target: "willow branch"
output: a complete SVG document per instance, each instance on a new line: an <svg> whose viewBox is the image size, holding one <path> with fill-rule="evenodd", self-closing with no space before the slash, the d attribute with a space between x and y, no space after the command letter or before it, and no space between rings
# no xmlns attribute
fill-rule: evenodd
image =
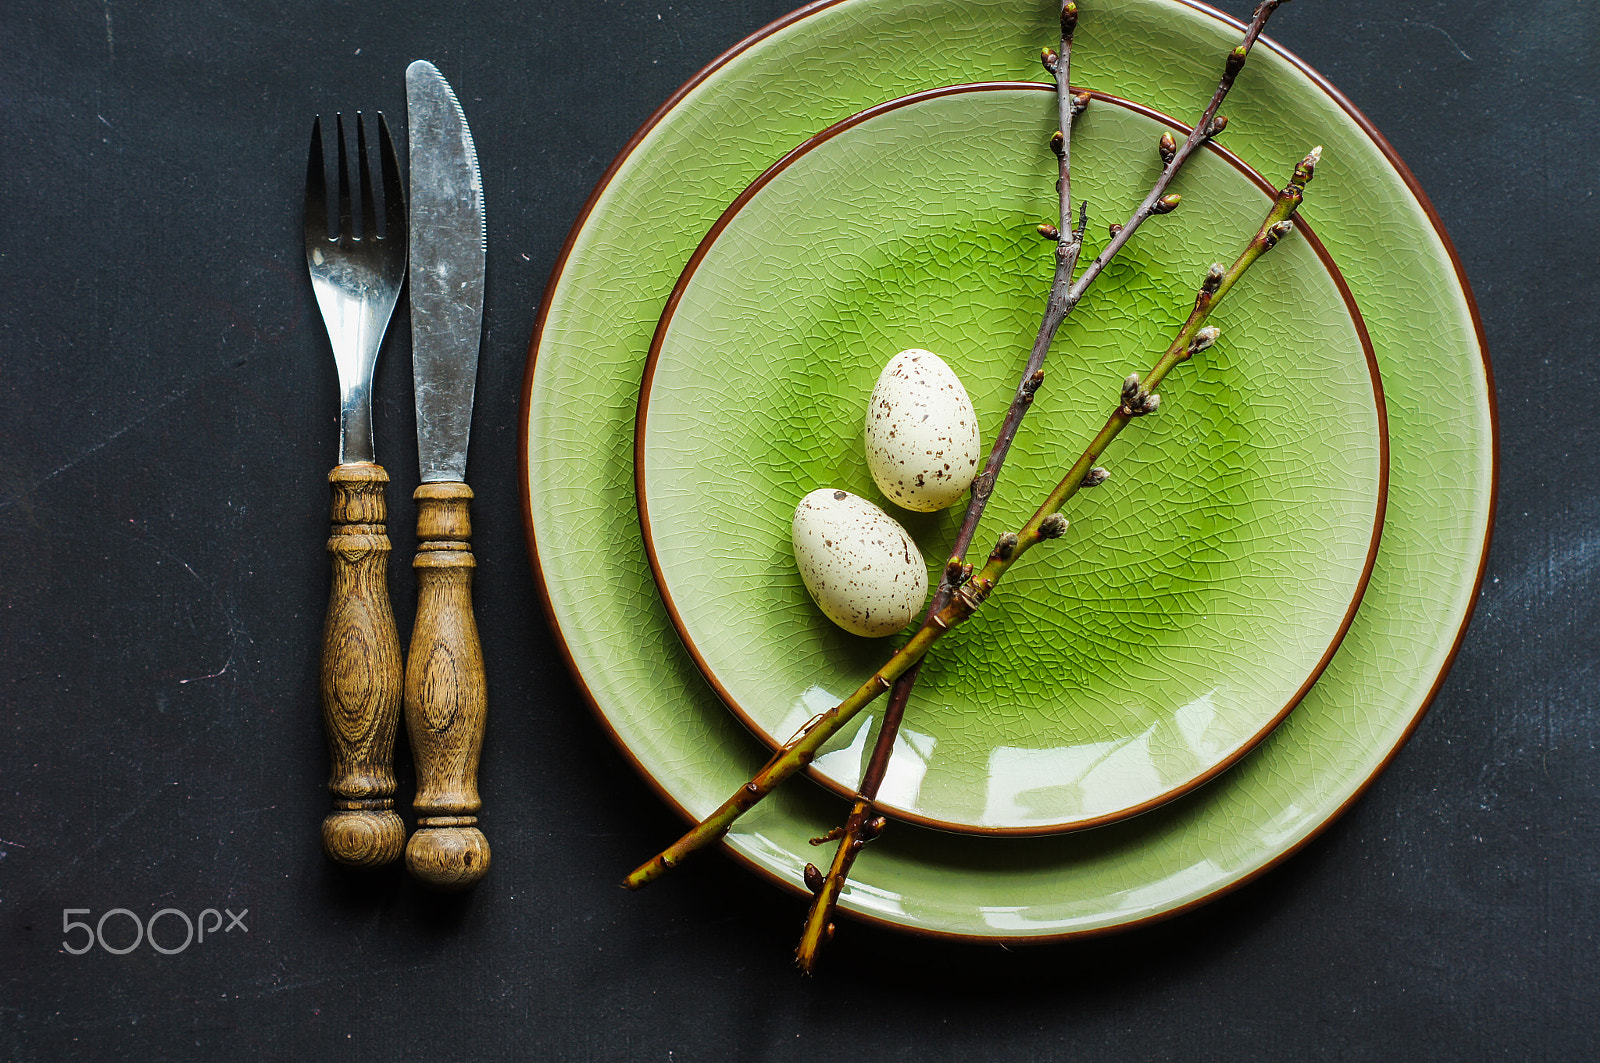
<svg viewBox="0 0 1600 1063"><path fill-rule="evenodd" d="M1060 48L1043 50L1040 61L1056 80L1059 128L1049 141L1058 161L1058 224L1040 225L1040 234L1055 241L1055 269L1044 313L1024 374L970 495L969 502L949 554L950 559L924 618L925 623L947 605L957 586L972 573L964 560L1012 443L1043 379L1042 365L1058 329L1073 307L1067 298L1081 250L1086 223L1087 203L1080 210L1078 225L1073 225L1071 185L1071 130L1073 121L1090 103L1090 95L1071 89L1069 61L1079 12L1075 0L1063 0L1060 13ZM894 743L922 663L920 659L896 680L890 692L874 747L858 786L858 795L842 829L812 841L815 845L839 837L834 859L825 877L812 863L805 866L805 879L814 896L795 956L801 970L810 974L822 944L833 935L832 915L858 852L883 829L885 819L876 813L875 802L892 756Z"/></svg>
<svg viewBox="0 0 1600 1063"><path fill-rule="evenodd" d="M1214 264L1205 277L1189 316L1169 347L1142 380L1136 373L1124 380L1122 400L1093 441L1019 532L1016 550L1018 556L1041 539L1055 537L1042 531L1060 519L1060 508L1082 487L1102 481L1094 462L1131 420L1154 411L1161 402L1155 390L1173 368L1214 343L1219 330L1205 326L1206 319L1246 271L1295 227L1292 219L1303 201L1305 185L1311 180L1322 150L1319 145L1297 164L1289 182L1277 195L1270 213L1230 268ZM980 578L991 570L987 565Z"/></svg>
<svg viewBox="0 0 1600 1063"><path fill-rule="evenodd" d="M982 470L973 482L970 498L929 616L944 605L964 574L963 561L1021 424L1043 380L1043 366L1056 333L1112 259L1149 217L1174 211L1182 197L1167 191L1195 149L1220 133L1228 123L1218 111L1231 90L1267 20L1285 0L1264 0L1259 4L1241 42L1229 54L1222 77L1194 129L1181 146L1165 134L1160 149L1165 166L1145 198L1123 224L1112 226L1112 239L1074 282L1072 275L1078 261L1086 219L1080 210L1078 225L1073 228L1070 186L1070 121L1089 104L1090 95L1071 91L1068 74L1072 39L1078 15L1076 2L1065 0L1061 10L1062 36L1059 53L1046 49L1043 63L1056 77L1061 128L1050 143L1058 156L1059 225L1040 226L1041 234L1057 241L1056 267L1043 318L1017 388ZM914 684L915 669L899 683Z"/></svg>
<svg viewBox="0 0 1600 1063"><path fill-rule="evenodd" d="M1144 200L1124 224L1111 226L1109 242L1089 264L1068 293L1069 305L1075 305L1114 256L1120 251L1140 225L1152 215L1170 212L1182 198L1168 192L1173 179L1193 152L1199 147L1221 133L1228 122L1218 111L1231 90L1265 24L1278 7L1289 0L1262 0L1255 10L1244 37L1229 53L1216 91L1189 135L1180 146L1173 142L1170 152L1164 140L1162 152L1164 168Z"/></svg>
<svg viewBox="0 0 1600 1063"><path fill-rule="evenodd" d="M633 890L648 884L697 851L723 838L736 820L809 762L838 729L892 687L895 681L917 663L944 634L968 620L982 606L1011 565L1038 542L1063 535L1067 523L1057 510L1089 477L1095 460L1131 419L1153 411L1160 402L1153 390L1172 368L1215 340L1215 330L1201 330L1205 318L1244 272L1293 227L1289 220L1298 208L1320 152L1312 152L1296 168L1292 180L1277 197L1268 218L1230 269L1212 267L1185 327L1142 382L1135 376L1125 382L1121 403L1062 481L1020 531L1001 536L982 569L958 585L944 606L931 614L895 654L842 702L813 718L776 752L753 778L673 844L631 872L621 884Z"/></svg>
<svg viewBox="0 0 1600 1063"><path fill-rule="evenodd" d="M1221 132L1228 122L1218 113L1268 18L1284 0L1266 0L1257 7L1243 40L1228 56L1221 81L1190 135L1180 147L1170 134L1163 134L1159 147L1164 168L1148 194L1125 223L1111 227L1112 243L1095 258L1075 285L1073 279L1086 225L1086 205L1080 209L1078 225L1072 226L1070 146L1072 119L1088 105L1089 95L1070 89L1070 53L1078 16L1074 0L1064 0L1061 11L1061 40L1059 50L1044 49L1041 62L1056 78L1060 128L1050 142L1058 158L1059 225L1041 225L1041 234L1056 241L1056 267L1042 322L1016 392L984 466L976 479L940 585L927 612L930 616L946 605L956 585L972 571L963 562L1014 439L1043 379L1042 367L1057 331L1113 257L1148 217L1173 210L1181 198L1166 191L1195 149ZM822 944L833 935L832 915L858 852L881 832L884 821L874 807L909 699L921 669L920 660L895 681L853 806L843 828L813 843L839 838L835 857L825 877L811 863L806 866L806 881L814 896L796 955L797 965L809 974Z"/></svg>

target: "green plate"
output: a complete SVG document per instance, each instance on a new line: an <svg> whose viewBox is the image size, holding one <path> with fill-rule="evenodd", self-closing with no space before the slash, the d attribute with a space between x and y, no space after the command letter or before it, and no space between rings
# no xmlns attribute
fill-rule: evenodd
<svg viewBox="0 0 1600 1063"><path fill-rule="evenodd" d="M898 825L862 853L842 906L850 913L913 932L994 940L1058 938L1130 925L1185 910L1251 878L1295 851L1343 810L1397 753L1439 686L1465 629L1481 576L1494 505L1495 442L1489 369L1474 305L1449 244L1422 193L1379 135L1338 93L1293 57L1263 42L1230 96L1225 145L1258 170L1277 175L1313 141L1327 146L1306 212L1361 305L1383 375L1390 430L1390 486L1383 541L1362 607L1320 682L1248 758L1192 794L1110 827L1039 838L983 838ZM522 473L529 541L547 613L579 684L620 746L672 806L692 817L708 813L759 767L767 752L703 681L662 606L638 533L632 486L635 403L651 337L667 296L699 241L731 200L773 162L815 132L878 103L937 86L977 80L1036 80L1038 49L1055 35L1056 4L989 0L842 0L812 5L759 32L717 60L663 106L618 157L578 219L541 302L525 380ZM1214 88L1221 58L1242 32L1231 19L1179 0L1125 0L1084 5L1073 61L1074 81L1179 116L1197 115ZM821 787L797 779L738 823L726 844L748 866L799 893L802 866L818 852L807 841L842 821L844 802ZM1337 17L1335 11L1293 5L1280 18Z"/></svg>
<svg viewBox="0 0 1600 1063"><path fill-rule="evenodd" d="M1250 750L1297 702L1328 662L1351 621L1376 553L1385 492L1386 440L1378 375L1358 312L1331 263L1312 239L1289 238L1261 262L1211 318L1225 338L1169 380L1160 413L1137 424L1104 456L1116 479L1074 503L1068 536L1014 569L979 621L953 632L929 660L878 798L885 810L922 825L986 833L1039 834L1098 825L1150 809L1208 780ZM1037 325L1054 258L1035 225L1056 213L1053 86L1013 83L946 87L884 104L816 135L769 170L718 219L669 298L645 373L635 459L645 542L670 614L706 678L736 713L774 747L858 685L893 650L895 640L862 639L836 628L811 602L792 557L790 527L796 501L816 488L843 489L876 502L905 523L938 577L963 506L931 516L900 511L875 488L862 445L867 398L886 360L904 347L930 347L957 368L984 427L1000 425ZM1104 421L1128 372L1149 368L1186 316L1206 265L1232 259L1272 204L1273 186L1215 147L1197 153L1176 183L1185 207L1145 228L1061 330L1041 389L988 511L980 543L1024 523ZM1104 96L1074 123L1074 195L1099 215L1123 216L1142 199L1161 164L1154 147L1162 133L1185 127ZM826 745L811 770L841 794L855 791L877 732L869 709ZM1084 261L1109 237L1097 226Z"/></svg>

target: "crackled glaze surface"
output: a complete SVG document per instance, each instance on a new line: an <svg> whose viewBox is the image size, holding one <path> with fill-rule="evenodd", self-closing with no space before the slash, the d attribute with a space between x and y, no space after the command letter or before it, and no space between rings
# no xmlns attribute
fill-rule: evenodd
<svg viewBox="0 0 1600 1063"><path fill-rule="evenodd" d="M1114 479L1073 501L1068 535L1015 568L981 616L944 640L926 664L879 799L891 814L952 830L1046 834L1126 817L1184 792L1242 755L1291 708L1331 654L1364 587L1382 510L1386 454L1379 391L1358 315L1308 240L1291 237L1258 264L1212 318L1224 339L1168 379L1161 412L1131 428L1103 457ZM1053 259L1034 227L1056 209L1048 136L1057 123L1053 91L1011 84L957 88L900 100L811 139L722 216L681 281L647 367L637 454L646 539L681 634L728 704L774 747L855 688L890 651L840 632L816 612L785 549L794 500L824 485L872 498L906 523L937 579L962 508L920 516L894 507L874 485L859 426L886 356L920 344L955 360L984 426L1000 424L1034 333ZM1126 374L1147 369L1187 314L1206 265L1233 257L1272 203L1268 190L1217 151L1203 151L1179 179L1186 208L1147 225L1060 331L1040 391L988 510L975 551L1026 520L1105 419ZM1074 193L1099 214L1132 209L1161 165L1153 147L1168 123L1103 97L1076 122ZM872 707L827 744L811 770L847 793L864 773L880 709ZM1103 229L1088 236L1087 256L1106 241Z"/></svg>
<svg viewBox="0 0 1600 1063"><path fill-rule="evenodd" d="M1268 868L1325 826L1374 777L1410 733L1448 667L1476 591L1493 505L1494 441L1486 357L1474 310L1444 237L1402 167L1327 87L1270 45L1257 48L1230 99L1224 144L1258 169L1276 173L1317 140L1328 148L1306 213L1340 265L1367 320L1384 378L1391 430L1391 487L1382 549L1361 609L1327 672L1298 708L1243 762L1196 793L1116 826L1048 838L992 840L897 826L862 854L843 902L847 912L915 933L1032 940L1101 931L1166 915L1202 902ZM1009 0L855 0L817 6L756 36L684 89L625 152L595 195L542 300L524 400L525 482L529 535L547 611L583 689L623 750L682 813L704 816L758 768L767 753L705 685L667 618L635 528L632 443L638 386L655 323L684 263L727 203L775 159L823 127L882 101L945 83L1036 78L1038 48L1052 36L1053 3L1020 7ZM1176 0L1127 0L1082 17L1074 57L1075 80L1179 116L1196 114L1214 87L1217 62L1240 32L1229 20ZM789 785L737 824L727 844L754 869L799 892L812 838L838 822L846 806L818 786Z"/></svg>

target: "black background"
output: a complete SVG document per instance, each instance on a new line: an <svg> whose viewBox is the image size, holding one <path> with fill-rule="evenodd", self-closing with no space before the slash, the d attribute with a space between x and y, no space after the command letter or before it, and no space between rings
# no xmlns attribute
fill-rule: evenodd
<svg viewBox="0 0 1600 1063"><path fill-rule="evenodd" d="M1502 468L1495 543L1476 617L1451 676L1411 742L1355 808L1281 868L1207 907L1155 927L1082 943L1015 949L931 943L846 921L818 979L802 981L788 964L803 905L718 855L637 896L614 888L619 875L681 826L614 751L569 679L539 609L518 507L516 435L525 350L545 281L582 202L627 138L671 92L723 50L788 10L791 0L308 3L66 1L0 5L0 697L0 1057L249 1058L648 1060L866 1059L885 1060L1596 1059L1597 938L1596 565L1600 558L1600 449L1593 410L1599 330L1594 157L1600 9L1572 0L1299 0L1275 17L1272 35L1333 81L1382 130L1421 180L1455 242L1480 304L1497 378ZM417 891L399 871L360 878L326 864L316 844L326 764L315 697L318 641L326 595L324 477L336 454L335 373L304 271L299 210L311 114L360 108L404 115L403 68L431 57L452 81L471 118L490 193L490 286L469 476L477 491L478 604L495 710L482 772L495 869L473 894L443 899ZM245 908L247 926L175 956L65 952L62 910ZM416 481L406 327L399 326L379 367L379 451L398 484ZM415 591L396 574L393 598L406 637ZM396 523L396 558L410 556L410 528Z"/></svg>

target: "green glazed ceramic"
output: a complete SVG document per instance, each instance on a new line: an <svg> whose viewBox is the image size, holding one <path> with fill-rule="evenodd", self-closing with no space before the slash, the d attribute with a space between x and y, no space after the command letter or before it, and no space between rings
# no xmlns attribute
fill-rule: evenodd
<svg viewBox="0 0 1600 1063"><path fill-rule="evenodd" d="M1390 432L1390 481L1384 533L1367 593L1339 651L1302 703L1245 758L1205 786L1146 814L1094 830L1026 839L959 835L896 824L861 854L842 904L846 912L909 932L991 940L1039 940L1100 932L1178 913L1251 879L1295 851L1340 813L1399 751L1441 683L1472 611L1494 511L1495 439L1488 363L1474 306L1448 241L1420 190L1377 132L1329 85L1295 58L1263 40L1230 95L1224 145L1260 172L1277 175L1319 141L1326 149L1304 213L1332 254L1364 315L1383 377ZM686 816L704 816L743 783L768 753L706 684L667 616L643 549L632 490L635 405L652 334L679 273L724 208L767 167L816 132L882 102L948 83L1037 79L1038 50L1057 33L1055 0L824 0L758 32L713 63L663 106L621 153L578 218L541 301L525 380L522 477L529 543L546 611L574 674L606 729L669 803ZM1074 82L1182 117L1199 114L1242 27L1207 8L1178 0L1083 4L1073 57ZM798 778L735 824L727 849L755 871L799 893L812 839L841 822L847 805L822 787ZM1276 18L1338 17L1334 10L1290 4Z"/></svg>
<svg viewBox="0 0 1600 1063"><path fill-rule="evenodd" d="M1161 412L1134 425L1103 458L1114 480L1074 502L1069 534L1013 571L980 618L947 638L928 660L878 799L886 812L942 829L1021 834L1077 829L1145 811L1200 784L1249 751L1308 690L1346 632L1377 549L1387 465L1380 388L1359 316L1317 245L1291 237L1262 260L1211 318L1225 338L1167 381ZM836 704L891 653L897 640L862 639L839 630L810 602L788 546L795 503L814 488L842 489L874 501L908 526L937 580L966 500L937 515L912 514L889 503L873 484L862 439L868 396L886 360L908 346L939 352L960 375L984 427L1000 425L1037 326L1054 258L1035 226L1057 212L1050 134L1059 124L1053 88L1015 83L949 87L890 102L820 133L768 171L720 218L680 279L657 331L640 398L637 476L644 535L669 612L713 688L774 749L817 713ZM1040 390L986 516L980 555L1001 530L1020 527L1114 408L1124 376L1149 367L1187 315L1206 265L1232 259L1272 205L1272 186L1213 148L1194 157L1178 182L1185 208L1146 227L1061 330ZM1074 194L1098 216L1123 216L1140 201L1161 165L1153 146L1177 124L1104 97L1074 123ZM855 791L877 733L870 709L827 744L811 770L843 794ZM1098 226L1084 261L1108 238Z"/></svg>

